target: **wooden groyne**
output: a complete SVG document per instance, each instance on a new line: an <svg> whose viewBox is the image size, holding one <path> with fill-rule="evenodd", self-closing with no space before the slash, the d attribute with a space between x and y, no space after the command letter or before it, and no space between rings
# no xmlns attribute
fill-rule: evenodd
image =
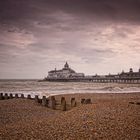
<svg viewBox="0 0 140 140"><path fill-rule="evenodd" d="M26 98L24 95L25 94L19 94L15 93L17 94L8 93L10 94L6 93L0 93L0 100L4 100L15 99L13 98L18 99L23 99L34 100L35 102L36 103L42 106L42 107L46 107L54 110L59 110L66 111L71 109L81 104L81 105L84 104L89 104L93 103L91 101L91 99L81 99L81 102L77 104L77 102L75 98L71 98L70 101L70 103L67 102L65 98L66 97L61 97L61 99L60 100L56 100L55 96L52 96L48 97L44 96L41 98L40 99L38 95L36 95L33 97L32 98L30 94L28 94Z"/></svg>

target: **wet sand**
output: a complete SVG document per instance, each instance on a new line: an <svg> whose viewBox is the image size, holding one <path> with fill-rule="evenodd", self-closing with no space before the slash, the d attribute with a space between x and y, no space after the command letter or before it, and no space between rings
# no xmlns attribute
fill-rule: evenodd
<svg viewBox="0 0 140 140"><path fill-rule="evenodd" d="M73 108L70 110L65 112L58 110L53 110L36 103L34 100L22 99L18 99L0 100L0 139L9 140L29 139L52 140L92 140L96 139L113 140L120 140L124 139L131 140L136 140L140 139L140 105L135 103L140 102L140 93L132 93L128 94L127 93L123 94L80 94L62 95L55 97L58 101L62 96L66 97L67 103L70 103L70 99L75 96L77 103L78 101L78 106ZM82 105L79 103L82 98L92 98L92 104Z"/></svg>

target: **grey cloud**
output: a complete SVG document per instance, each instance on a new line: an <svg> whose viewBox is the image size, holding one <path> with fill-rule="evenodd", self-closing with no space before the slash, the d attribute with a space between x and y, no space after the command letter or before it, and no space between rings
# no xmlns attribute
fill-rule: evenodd
<svg viewBox="0 0 140 140"><path fill-rule="evenodd" d="M39 19L42 15L45 19L45 15L49 14L56 11L64 11L64 12L80 16L81 17L92 17L96 20L100 19L102 20L109 19L114 20L135 22L140 21L140 14L139 16L140 10L140 1L138 0L105 0L107 1L99 0L72 0L71 1L65 0L60 0L62 1L54 0L39 0L41 1L35 0L31 0L27 1L21 0L20 1L16 0L10 1L12 0L4 0L0 2L0 10L1 8L0 14L1 12L0 17L1 21L5 21L5 20L9 21L13 21L15 20L19 22L24 20L25 19Z"/></svg>
<svg viewBox="0 0 140 140"><path fill-rule="evenodd" d="M70 0L72 1L64 0L59 1L57 0L31 0L27 1L21 0L20 1L16 0L10 1L12 0L5 0L0 2L0 24L3 26L7 26L9 32L13 31L14 29L13 28L17 27L21 30L25 30L25 29L34 33L34 32L42 29L37 29L35 28L42 27L42 28L49 27L45 30L47 31L51 30L60 31L70 31L81 30L87 26L88 24L102 22L106 21L115 22L123 22L132 23L130 22L136 23L140 21L140 15L137 13L140 13L140 1L138 0L105 0L107 1L99 0ZM66 17L64 17L65 20L62 19L63 13L66 13ZM74 17L72 18L74 19L69 19L70 16ZM62 14L58 14L61 10ZM54 16L53 13L57 13ZM33 26L35 22L36 26Z"/></svg>
<svg viewBox="0 0 140 140"><path fill-rule="evenodd" d="M59 47L58 48L61 53L64 54L70 55L81 58L82 60L87 61L87 60L93 63L96 62L100 62L104 61L104 58L109 58L115 56L115 52L113 50L109 49L104 49L104 47L101 48L103 49L99 49L96 47L92 48L86 47L88 46L83 46L81 43L81 45L77 42L80 42L80 40L78 40L74 42L68 42L60 44L59 43Z"/></svg>
<svg viewBox="0 0 140 140"><path fill-rule="evenodd" d="M69 1L65 0L59 1L54 0L52 1L48 1L54 5L57 10L60 9L67 12L76 14L82 17L83 16L92 18L92 17L96 20L100 19L100 20L104 19L102 20L108 19L122 22L123 21L131 22L140 21L140 17L138 13L140 12L140 1L138 0L105 0L107 1L99 0L73 0Z"/></svg>

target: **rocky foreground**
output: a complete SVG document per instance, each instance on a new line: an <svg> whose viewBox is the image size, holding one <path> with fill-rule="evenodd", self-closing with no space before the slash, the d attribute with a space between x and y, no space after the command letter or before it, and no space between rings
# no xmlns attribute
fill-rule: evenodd
<svg viewBox="0 0 140 140"><path fill-rule="evenodd" d="M36 103L32 100L26 99L18 99L0 100L0 139L5 140L18 140L22 139L24 140L29 139L36 140L40 139L41 140L93 140L97 139L110 140L140 140L140 93L133 93L129 94L80 94L64 95L68 104L71 97L75 97L78 103L77 106L68 111L53 110ZM81 105L79 103L82 98L92 98L92 104L87 104ZM55 98L58 100L63 96L62 95Z"/></svg>

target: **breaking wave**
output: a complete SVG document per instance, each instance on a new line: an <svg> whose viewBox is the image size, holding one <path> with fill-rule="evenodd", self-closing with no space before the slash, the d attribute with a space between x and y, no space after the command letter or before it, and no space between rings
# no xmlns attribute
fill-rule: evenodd
<svg viewBox="0 0 140 140"><path fill-rule="evenodd" d="M22 94L22 93L26 95L24 96L27 96L27 94L31 94L31 96L33 96L37 94L41 96L43 95L47 95L48 96L54 94L60 94L79 93L127 93L140 92L140 84L126 84L108 83L97 83L71 82L39 82L36 80L0 80L0 92L7 93L13 93L13 94L17 93Z"/></svg>

